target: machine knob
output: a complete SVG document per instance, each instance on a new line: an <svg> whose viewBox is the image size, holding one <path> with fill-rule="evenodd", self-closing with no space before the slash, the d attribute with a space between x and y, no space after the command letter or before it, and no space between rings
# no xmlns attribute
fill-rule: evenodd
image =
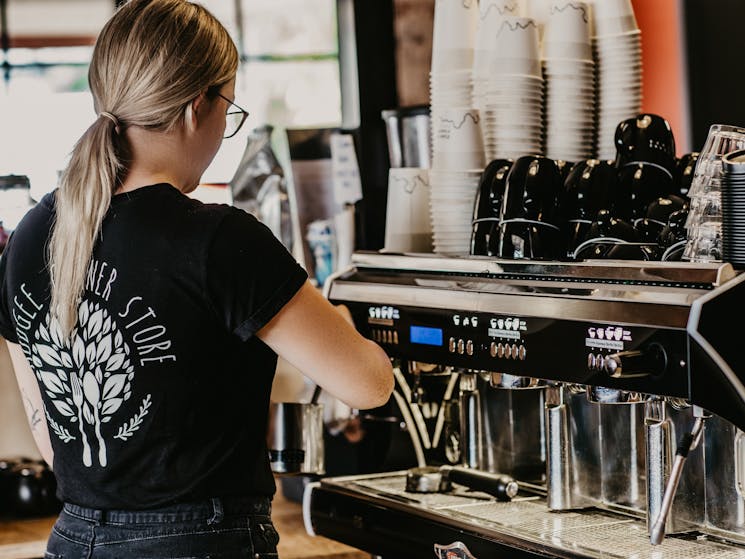
<svg viewBox="0 0 745 559"><path fill-rule="evenodd" d="M519 360L525 360L527 355L527 350L525 346L521 345L520 345L518 349L518 356Z"/></svg>
<svg viewBox="0 0 745 559"><path fill-rule="evenodd" d="M510 359L512 358L512 349L510 345L508 344L504 344L504 354L505 358Z"/></svg>
<svg viewBox="0 0 745 559"><path fill-rule="evenodd" d="M497 343L492 341L490 345L490 353L491 357L496 357L497 355Z"/></svg>
<svg viewBox="0 0 745 559"><path fill-rule="evenodd" d="M457 353L462 355L463 353L464 355L465 348L465 344L463 339L459 339L457 342Z"/></svg>
<svg viewBox="0 0 745 559"><path fill-rule="evenodd" d="M667 365L667 358L666 353L663 347L657 344L653 344L644 349L624 351L609 355L604 359L603 369L613 378L632 378L652 376L658 376L665 372Z"/></svg>
<svg viewBox="0 0 745 559"><path fill-rule="evenodd" d="M473 355L474 351L474 345L472 340L467 340L466 343L466 354L470 356Z"/></svg>

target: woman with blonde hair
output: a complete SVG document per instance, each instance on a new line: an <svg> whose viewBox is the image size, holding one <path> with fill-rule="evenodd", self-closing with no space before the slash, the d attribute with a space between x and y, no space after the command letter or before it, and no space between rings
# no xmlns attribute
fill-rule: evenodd
<svg viewBox="0 0 745 559"><path fill-rule="evenodd" d="M269 395L278 353L333 395L359 409L384 404L393 388L390 362L380 347L360 336L347 319L309 284L306 274L265 226L248 214L230 206L203 204L188 197L225 138L236 134L248 114L233 103L239 56L227 32L205 8L185 0L132 0L122 6L100 32L88 74L97 118L76 144L58 189L40 201L17 227L0 262L0 332L7 341L33 433L43 458L53 466L64 507L50 537L46 558L276 557L277 534L270 521L270 501L275 489L265 443Z"/></svg>

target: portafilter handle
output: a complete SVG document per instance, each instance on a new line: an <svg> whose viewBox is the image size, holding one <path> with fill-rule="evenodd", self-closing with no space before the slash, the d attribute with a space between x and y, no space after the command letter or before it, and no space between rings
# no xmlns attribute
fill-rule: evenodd
<svg viewBox="0 0 745 559"><path fill-rule="evenodd" d="M622 351L607 356L602 363L602 367L610 377L622 379L663 375L667 367L667 356L663 347L658 344L652 344L644 349Z"/></svg>
<svg viewBox="0 0 745 559"><path fill-rule="evenodd" d="M666 522L671 509L686 459L690 451L694 450L698 445L703 432L704 423L709 414L700 408L695 407L694 412L697 416L691 431L682 436L677 449L676 455L664 493L659 514L650 531L650 541L652 545L660 545L664 539Z"/></svg>
<svg viewBox="0 0 745 559"><path fill-rule="evenodd" d="M460 484L475 490L489 494L501 501L509 501L517 495L519 488L517 482L511 476L504 474L495 474L473 469L455 466L441 466L440 470L446 475L451 482Z"/></svg>

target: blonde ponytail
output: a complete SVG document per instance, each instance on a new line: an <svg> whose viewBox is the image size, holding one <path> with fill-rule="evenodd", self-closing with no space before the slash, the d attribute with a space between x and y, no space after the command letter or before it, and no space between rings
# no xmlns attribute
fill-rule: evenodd
<svg viewBox="0 0 745 559"><path fill-rule="evenodd" d="M84 295L86 272L114 192L126 175L128 147L125 132L128 126L140 126L151 130L168 131L181 124L187 105L203 91L227 83L236 76L239 60L237 51L225 28L202 6L183 0L130 0L121 7L103 29L96 43L89 71L89 81L98 118L76 143L56 194L56 214L48 249L51 284L51 314L58 322L65 338L69 339L77 322L78 307Z"/></svg>
<svg viewBox="0 0 745 559"><path fill-rule="evenodd" d="M57 319L66 338L71 334L77 320L77 310L84 288L84 280L95 241L117 185L122 166L115 150L113 137L115 125L111 120L99 117L76 143L56 194L56 217L49 245L51 288L51 312Z"/></svg>

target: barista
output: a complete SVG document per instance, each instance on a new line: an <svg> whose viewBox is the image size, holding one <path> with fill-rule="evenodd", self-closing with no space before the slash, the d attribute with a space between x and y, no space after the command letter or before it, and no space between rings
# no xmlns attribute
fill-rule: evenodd
<svg viewBox="0 0 745 559"><path fill-rule="evenodd" d="M45 460L54 466L64 507L48 544L47 557L260 557L276 553L277 537L268 514L274 487L265 444L269 395L278 353L330 393L356 408L372 408L387 401L393 386L389 359L378 346L366 339L307 282L307 275L266 227L244 211L222 205L203 204L188 197L225 138L235 134L248 114L233 103L238 54L226 30L205 8L184 0L132 0L121 7L101 31L88 76L98 116L76 144L58 190L45 197L18 226L0 262L0 333L5 337L37 444Z"/></svg>

